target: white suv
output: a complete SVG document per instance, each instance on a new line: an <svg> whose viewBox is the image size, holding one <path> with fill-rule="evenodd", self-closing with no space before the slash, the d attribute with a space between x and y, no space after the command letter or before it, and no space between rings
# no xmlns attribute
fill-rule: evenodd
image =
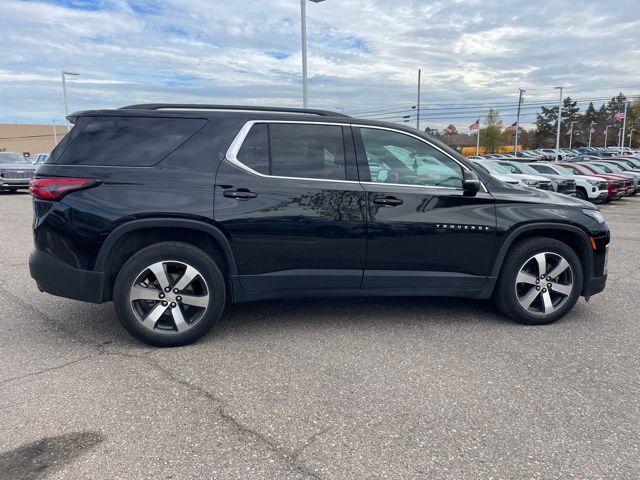
<svg viewBox="0 0 640 480"><path fill-rule="evenodd" d="M576 184L576 197L584 200L588 200L594 203L602 203L608 198L608 185L605 179L597 177L582 175L575 175L568 169L562 166L545 163L530 163L529 166L542 174L560 175L572 178Z"/></svg>

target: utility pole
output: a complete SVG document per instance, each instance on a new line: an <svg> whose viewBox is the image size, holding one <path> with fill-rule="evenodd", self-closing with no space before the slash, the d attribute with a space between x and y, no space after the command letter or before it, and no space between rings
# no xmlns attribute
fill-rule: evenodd
<svg viewBox="0 0 640 480"><path fill-rule="evenodd" d="M518 140L519 124L521 105L523 97L523 93L527 91L520 88L519 91L519 99L517 113L516 127L515 134L515 138L514 155L517 156L518 154Z"/></svg>
<svg viewBox="0 0 640 480"><path fill-rule="evenodd" d="M421 90L421 69L419 69L418 72L418 77L417 98L417 102L416 107L417 109L416 114L417 112L416 119L416 129L420 130L420 112Z"/></svg>
<svg viewBox="0 0 640 480"><path fill-rule="evenodd" d="M559 161L560 136L561 132L561 128L562 106L562 99L563 87L559 86L553 88L559 89L560 93L559 98L558 115L557 134L556 138L555 161Z"/></svg>
<svg viewBox="0 0 640 480"><path fill-rule="evenodd" d="M52 122L53 127L54 141L54 147L56 146L58 142L57 139L56 125L56 121L54 119Z"/></svg>

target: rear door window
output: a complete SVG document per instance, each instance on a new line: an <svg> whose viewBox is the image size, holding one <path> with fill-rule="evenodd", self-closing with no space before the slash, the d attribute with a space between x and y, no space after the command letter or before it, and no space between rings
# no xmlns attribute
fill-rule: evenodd
<svg viewBox="0 0 640 480"><path fill-rule="evenodd" d="M206 124L206 120L202 119L135 117L94 117L74 137L63 152L54 151L48 163L68 165L94 165L140 167L150 166L156 164L173 151Z"/></svg>

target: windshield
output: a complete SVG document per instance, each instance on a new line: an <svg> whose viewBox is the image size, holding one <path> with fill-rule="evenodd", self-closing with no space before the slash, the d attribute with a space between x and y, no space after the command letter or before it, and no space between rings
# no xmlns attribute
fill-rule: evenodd
<svg viewBox="0 0 640 480"><path fill-rule="evenodd" d="M486 169L492 174L503 174L507 175L512 173L507 169L507 168L499 164L492 162L487 161L489 162L482 162L481 165L485 166Z"/></svg>
<svg viewBox="0 0 640 480"><path fill-rule="evenodd" d="M598 172L603 173L607 173L605 169L601 166L596 164L590 163L589 167Z"/></svg>
<svg viewBox="0 0 640 480"><path fill-rule="evenodd" d="M604 165L600 164L597 164L603 167L607 167L611 170L615 172L624 172L625 170L625 169L615 164L608 163Z"/></svg>
<svg viewBox="0 0 640 480"><path fill-rule="evenodd" d="M561 174L568 175L573 175L573 171L570 169L565 167L559 166L554 166L553 168L557 171L561 172Z"/></svg>
<svg viewBox="0 0 640 480"><path fill-rule="evenodd" d="M28 164L28 163L24 158L24 157L18 154L14 153L0 153L0 163L17 164Z"/></svg>
<svg viewBox="0 0 640 480"><path fill-rule="evenodd" d="M531 167L525 164L521 164L517 164L518 169L524 172L525 173L535 175L540 175L540 172L537 171Z"/></svg>

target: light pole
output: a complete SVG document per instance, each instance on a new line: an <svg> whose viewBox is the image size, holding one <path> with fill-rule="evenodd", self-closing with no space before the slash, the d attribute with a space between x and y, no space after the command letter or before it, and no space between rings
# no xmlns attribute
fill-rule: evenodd
<svg viewBox="0 0 640 480"><path fill-rule="evenodd" d="M306 27L306 0L300 0L301 8L301 30L302 56L303 90L303 107L308 109L308 87L307 64L307 50ZM315 3L319 3L325 0L309 0Z"/></svg>
<svg viewBox="0 0 640 480"><path fill-rule="evenodd" d="M597 122L592 121L590 124L589 130L589 134L588 147L591 147L591 143L593 130L593 125Z"/></svg>
<svg viewBox="0 0 640 480"><path fill-rule="evenodd" d="M562 86L558 86L553 89L559 89L560 93L559 97L558 116L557 133L556 140L555 159L556 163L559 159L560 137L561 131L561 127L562 105L562 96L563 88Z"/></svg>
<svg viewBox="0 0 640 480"><path fill-rule="evenodd" d="M579 123L575 121L574 122L570 122L570 132L569 147L567 148L571 149L572 145L572 141L573 135L574 124Z"/></svg>
<svg viewBox="0 0 640 480"><path fill-rule="evenodd" d="M416 129L420 130L420 111L421 89L421 69L419 69L418 72L418 79L417 98L417 102Z"/></svg>
<svg viewBox="0 0 640 480"><path fill-rule="evenodd" d="M519 100L517 112L516 128L515 133L515 139L514 154L517 158L518 150L518 140L519 122L521 106L523 95L523 94L527 91L520 88L519 91Z"/></svg>
<svg viewBox="0 0 640 480"><path fill-rule="evenodd" d="M634 129L630 129L629 134L629 148L631 148L632 138L632 134L635 130Z"/></svg>
<svg viewBox="0 0 640 480"><path fill-rule="evenodd" d="M68 106L67 95L66 84L66 77L67 75L72 76L77 76L80 74L78 73L70 72L66 71L62 71L62 82L63 92L65 111L65 118L69 115ZM70 125L67 120L67 130L70 131Z"/></svg>
<svg viewBox="0 0 640 480"><path fill-rule="evenodd" d="M607 125L605 128L604 145L605 149L607 147L607 143L608 129L612 127L611 125Z"/></svg>

